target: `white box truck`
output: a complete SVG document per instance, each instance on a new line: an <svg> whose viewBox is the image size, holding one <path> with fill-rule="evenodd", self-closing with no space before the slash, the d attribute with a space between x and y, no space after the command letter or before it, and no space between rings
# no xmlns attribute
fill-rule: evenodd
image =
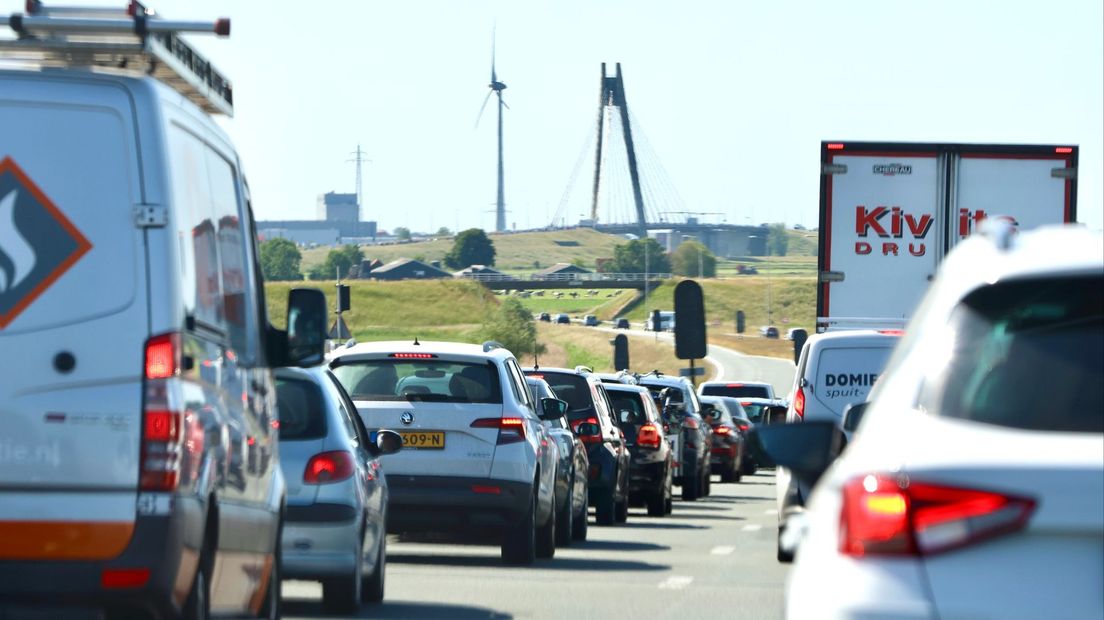
<svg viewBox="0 0 1104 620"><path fill-rule="evenodd" d="M988 217L1008 218L1021 229L1076 221L1076 174L1078 147L1073 145L998 145L827 141L821 143L821 172L817 312L817 332L831 328L905 324L947 252L976 229Z"/></svg>

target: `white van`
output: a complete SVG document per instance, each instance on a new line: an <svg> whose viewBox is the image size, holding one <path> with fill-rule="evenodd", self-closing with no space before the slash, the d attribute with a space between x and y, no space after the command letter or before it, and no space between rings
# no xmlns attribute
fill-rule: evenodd
<svg viewBox="0 0 1104 620"><path fill-rule="evenodd" d="M134 2L129 13L93 10L50 11L31 1L31 14L3 18L21 37L0 42L0 375L0 614L10 606L54 617L71 617L80 608L115 616L206 617L206 611L275 617L279 610L279 543L286 485L277 462L277 414L271 366L321 362L326 310L320 291L294 290L289 300L290 335L269 325L257 261L253 217L237 154L209 113L232 111L230 84L176 34L174 23L156 19ZM222 20L208 26L212 31L229 30Z"/></svg>
<svg viewBox="0 0 1104 620"><path fill-rule="evenodd" d="M902 333L897 329L879 330L863 329L832 331L810 336L803 347L799 358L786 417L787 423L800 423L808 421L830 421L842 427L844 411L850 404L864 402L875 385ZM802 509L811 489L794 479L786 468L776 467L776 500L778 511L778 542L777 559L784 562L792 560L792 553L781 544L786 519Z"/></svg>
<svg viewBox="0 0 1104 620"><path fill-rule="evenodd" d="M659 324L657 328L651 314L644 322L644 329L648 331L674 331L675 327L675 311L659 311Z"/></svg>

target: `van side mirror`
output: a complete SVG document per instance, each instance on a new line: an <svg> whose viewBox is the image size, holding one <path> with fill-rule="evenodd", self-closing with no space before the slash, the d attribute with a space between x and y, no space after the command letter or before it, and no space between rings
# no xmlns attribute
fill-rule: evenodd
<svg viewBox="0 0 1104 620"><path fill-rule="evenodd" d="M748 435L748 441L757 461L761 464L785 467L799 480L811 486L815 484L842 450L845 441L843 433L834 422L805 422L792 424L782 424L753 428Z"/></svg>
<svg viewBox="0 0 1104 620"><path fill-rule="evenodd" d="M559 399L546 397L541 399L541 411L538 417L543 421L555 421L565 416L568 408L568 403Z"/></svg>
<svg viewBox="0 0 1104 620"><path fill-rule="evenodd" d="M325 296L320 289L297 288L289 291L287 316L286 349L286 363L281 365L308 367L322 363L324 356L324 345L326 334L326 323L327 313Z"/></svg>
<svg viewBox="0 0 1104 620"><path fill-rule="evenodd" d="M862 419L869 404L867 401L860 403L855 403L848 406L844 409L843 429L848 432L854 432L858 427Z"/></svg>

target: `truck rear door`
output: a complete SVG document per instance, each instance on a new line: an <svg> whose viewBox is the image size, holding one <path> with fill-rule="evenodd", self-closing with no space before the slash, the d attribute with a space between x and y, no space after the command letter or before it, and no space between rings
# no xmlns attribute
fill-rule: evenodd
<svg viewBox="0 0 1104 620"><path fill-rule="evenodd" d="M856 145L840 143L823 143L819 258L818 319L850 317L906 318L918 301L935 269L941 243L937 236L942 227L939 216L944 199L940 192L942 158L934 147L919 145Z"/></svg>

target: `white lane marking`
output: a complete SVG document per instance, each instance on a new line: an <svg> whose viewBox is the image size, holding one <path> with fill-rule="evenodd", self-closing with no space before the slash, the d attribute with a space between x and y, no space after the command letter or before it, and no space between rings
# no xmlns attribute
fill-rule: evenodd
<svg viewBox="0 0 1104 620"><path fill-rule="evenodd" d="M777 515L778 513L777 509L769 509L765 511L764 510L764 514L769 515Z"/></svg>
<svg viewBox="0 0 1104 620"><path fill-rule="evenodd" d="M753 532L761 530L763 526L759 524L748 524L741 527L742 531L749 532Z"/></svg>
<svg viewBox="0 0 1104 620"><path fill-rule="evenodd" d="M717 546L712 549L711 552L712 555L728 555L734 552L735 548L731 546Z"/></svg>
<svg viewBox="0 0 1104 620"><path fill-rule="evenodd" d="M659 589L671 589L676 590L684 588L691 584L694 578L690 576L671 576L664 581L658 584Z"/></svg>

